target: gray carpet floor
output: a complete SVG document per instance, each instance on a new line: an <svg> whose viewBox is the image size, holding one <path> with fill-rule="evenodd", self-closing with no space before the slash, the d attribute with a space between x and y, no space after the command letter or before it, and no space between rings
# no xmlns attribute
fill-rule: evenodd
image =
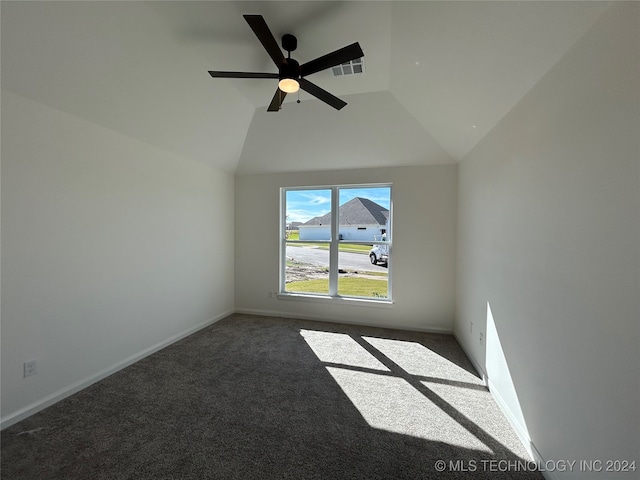
<svg viewBox="0 0 640 480"><path fill-rule="evenodd" d="M1 479L387 479L542 479L541 473L527 469L527 454L453 336L235 314L180 341L4 430L1 436Z"/></svg>

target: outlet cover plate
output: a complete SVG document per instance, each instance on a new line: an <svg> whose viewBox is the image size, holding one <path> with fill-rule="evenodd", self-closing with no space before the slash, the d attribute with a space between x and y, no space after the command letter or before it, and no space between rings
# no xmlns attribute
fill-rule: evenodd
<svg viewBox="0 0 640 480"><path fill-rule="evenodd" d="M37 373L37 363L35 359L24 362L24 376L25 378L29 376L33 375Z"/></svg>

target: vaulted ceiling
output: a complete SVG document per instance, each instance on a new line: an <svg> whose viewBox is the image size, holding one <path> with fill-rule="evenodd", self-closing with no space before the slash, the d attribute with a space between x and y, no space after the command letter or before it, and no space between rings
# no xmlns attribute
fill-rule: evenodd
<svg viewBox="0 0 640 480"><path fill-rule="evenodd" d="M1 60L2 88L187 158L198 160L226 172L251 173L452 163L460 160L542 77L570 49L610 4L603 2L431 2L377 1L329 2L319 1L249 2L187 1L163 2L1 2ZM291 55L302 63L358 40L364 51L365 74L334 77L329 69L308 78L349 103L339 112L305 93L288 96L279 113L265 111L276 88L276 80L245 80L211 79L206 70L278 71L241 15L248 13L262 14L278 40L285 32L297 35L299 48Z"/></svg>

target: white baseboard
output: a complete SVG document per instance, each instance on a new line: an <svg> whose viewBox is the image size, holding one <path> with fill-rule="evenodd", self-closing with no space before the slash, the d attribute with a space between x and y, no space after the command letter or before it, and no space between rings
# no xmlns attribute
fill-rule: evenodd
<svg viewBox="0 0 640 480"><path fill-rule="evenodd" d="M220 314L215 317L183 331L171 337L108 367L92 375L59 390L31 404L8 415L0 420L0 429L4 429L72 395L97 382L170 345L234 313L233 308Z"/></svg>
<svg viewBox="0 0 640 480"><path fill-rule="evenodd" d="M498 390L491 381L489 377L486 382L489 390L499 407L506 417L525 448L533 460L536 460L532 447L533 445L526 429L518 422L516 418Z"/></svg>
<svg viewBox="0 0 640 480"><path fill-rule="evenodd" d="M338 319L319 316L293 314L289 312L243 309L230 309L209 320L181 332L144 350L126 358L92 375L65 387L0 419L0 431L66 398L152 354L234 313L239 313L277 317L291 318L369 326L374 326L370 324L356 322L342 318ZM451 334L453 332L441 329L423 328L393 324L377 326L381 328L390 328L437 333Z"/></svg>
<svg viewBox="0 0 640 480"><path fill-rule="evenodd" d="M421 332L426 333L432 333L453 335L452 330L415 326L417 325L405 325L392 322L385 324L374 324L370 322L360 322L345 318L339 318L328 316L302 314L283 311L252 309L239 308L234 311L240 314L256 315L272 317L277 317L325 322L330 323L338 323L371 327L378 328L383 328Z"/></svg>
<svg viewBox="0 0 640 480"><path fill-rule="evenodd" d="M486 386L487 384L487 379L488 377L483 367L479 364L477 362L473 356L469 352L465 347L464 343L460 339L454 332L453 334L456 340L465 354L472 364L477 372L481 377Z"/></svg>
<svg viewBox="0 0 640 480"><path fill-rule="evenodd" d="M492 383L482 366L478 364L474 357L466 350L463 344L455 333L453 334L467 357L471 362L476 370L481 376L490 393L505 416L534 462L538 465L545 465L546 461L537 449L531 440L527 431L520 424L515 417L498 391ZM555 472L543 470L541 473L546 480L560 480Z"/></svg>
<svg viewBox="0 0 640 480"><path fill-rule="evenodd" d="M545 466L547 463L543 457L532 442L530 442L528 450L530 450L534 461L539 465ZM543 469L541 472L543 476L546 480L560 480L560 478L556 472L551 470Z"/></svg>

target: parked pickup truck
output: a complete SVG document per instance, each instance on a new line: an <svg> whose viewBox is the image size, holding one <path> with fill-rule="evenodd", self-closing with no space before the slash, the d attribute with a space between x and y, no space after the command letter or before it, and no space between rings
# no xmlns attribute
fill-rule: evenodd
<svg viewBox="0 0 640 480"><path fill-rule="evenodd" d="M374 244L369 253L369 257L372 264L381 264L388 265L388 245L380 244ZM384 235L374 237L374 240L379 241L386 241L386 235L382 234Z"/></svg>

